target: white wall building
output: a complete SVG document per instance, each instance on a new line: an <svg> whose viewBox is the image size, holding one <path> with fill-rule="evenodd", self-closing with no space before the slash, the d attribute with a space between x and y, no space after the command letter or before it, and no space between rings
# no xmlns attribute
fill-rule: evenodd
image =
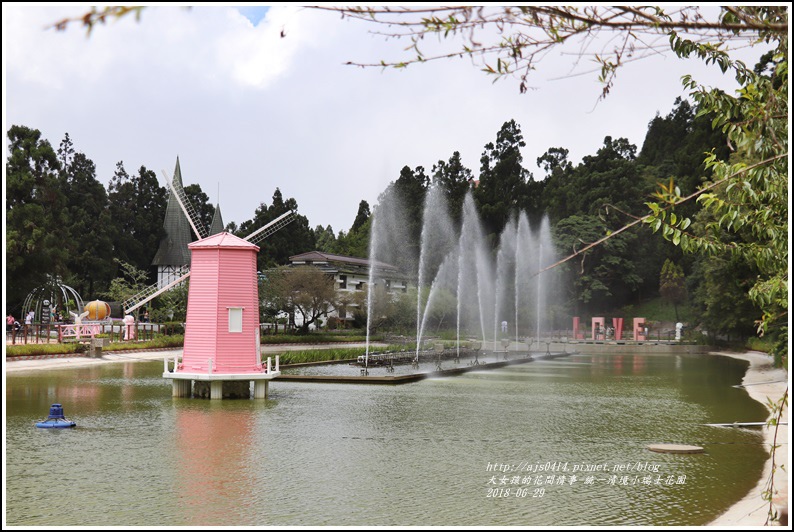
<svg viewBox="0 0 794 532"><path fill-rule="evenodd" d="M370 277L370 267L374 267L374 278L377 283L384 283L388 292L395 293L403 293L407 291L409 279L397 267L384 263L367 259L330 254L318 251L313 251L289 257L292 266L315 266L333 278L337 292L345 292L351 295L358 293L366 294L366 287ZM336 312L329 313L329 317L335 317L346 321L352 319L357 304L351 304L346 308L343 317Z"/></svg>

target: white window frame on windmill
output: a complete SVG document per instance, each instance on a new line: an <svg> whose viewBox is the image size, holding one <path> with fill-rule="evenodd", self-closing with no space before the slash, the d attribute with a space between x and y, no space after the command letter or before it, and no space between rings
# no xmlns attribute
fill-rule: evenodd
<svg viewBox="0 0 794 532"><path fill-rule="evenodd" d="M228 323L228 333L243 333L243 315L244 307L227 307L229 320Z"/></svg>

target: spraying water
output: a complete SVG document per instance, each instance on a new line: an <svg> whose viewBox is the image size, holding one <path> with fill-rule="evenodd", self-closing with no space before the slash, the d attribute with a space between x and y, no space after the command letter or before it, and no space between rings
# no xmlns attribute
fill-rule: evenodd
<svg viewBox="0 0 794 532"><path fill-rule="evenodd" d="M498 246L494 252L489 244L490 236L485 234L477 208L471 192L465 197L459 229L454 226L448 212L447 200L440 187L431 187L425 198L418 247L405 241L408 222L397 198L384 195L383 203L389 202L388 207L379 206L373 220L370 239L370 265L376 260L394 264L413 274L417 283L415 312L416 347L414 358L418 362L422 343L432 323L438 330L445 323L454 323L458 357L461 343L466 336L480 337L482 347L491 339L496 350L500 321L513 320L511 334L517 343L521 341L521 331L533 331L536 338L540 339L553 287L554 270L540 274L540 270L554 259L548 219L544 218L538 229L532 230L525 212L514 216L498 235ZM377 304L370 292L367 299L367 347L371 333L372 307ZM408 250L416 249L415 262L411 262ZM377 281L371 272L369 282L371 290ZM454 320L445 321L449 313L454 313Z"/></svg>
<svg viewBox="0 0 794 532"><path fill-rule="evenodd" d="M365 370L368 369L370 342L370 334L371 316L373 305L373 301L374 285L375 281L374 276L375 269L370 265L368 278L367 299L366 341L365 356ZM369 250L370 257L375 256L375 250L377 250L377 239L378 235L377 226L378 220L374 215L371 226L370 242L369 245Z"/></svg>

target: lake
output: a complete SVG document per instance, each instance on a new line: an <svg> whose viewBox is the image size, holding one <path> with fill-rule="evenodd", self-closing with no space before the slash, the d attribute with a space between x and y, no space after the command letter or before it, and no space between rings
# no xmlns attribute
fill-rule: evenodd
<svg viewBox="0 0 794 532"><path fill-rule="evenodd" d="M759 429L708 427L705 423L763 421L768 411L739 388L748 363L726 357L703 355L576 355L400 385L344 384L272 381L268 400L210 400L171 398L171 382L162 378L163 361L138 361L6 375L6 519L9 526L563 526L607 525L682 526L705 525L741 498L758 482L767 456ZM79 424L73 429L36 429L33 422L46 416L52 403L63 403L65 414ZM704 454L661 454L646 449L652 443L677 443L704 447Z"/></svg>

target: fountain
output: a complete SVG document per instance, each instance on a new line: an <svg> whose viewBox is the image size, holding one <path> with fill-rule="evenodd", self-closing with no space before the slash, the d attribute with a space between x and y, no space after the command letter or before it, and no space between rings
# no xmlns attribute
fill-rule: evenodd
<svg viewBox="0 0 794 532"><path fill-rule="evenodd" d="M471 193L465 197L460 224L456 226L451 217L443 190L433 185L426 195L418 248L410 243L406 229L413 220L407 221L399 199L392 189L386 192L374 214L370 242L370 260L398 265L405 271L415 273L417 281L416 300L416 344L413 363L416 368L433 324L438 329L450 310L454 315L455 340L454 359L459 363L461 347L467 338L481 347L475 350L473 364L479 364L479 352L508 356L511 350L529 352L535 342L539 350L544 333L548 337L552 322L548 314L555 284L556 270L543 270L555 261L555 256L548 219L544 217L538 228L532 229L524 211L513 216L499 235L495 249L490 246ZM371 271L368 299L367 346L371 325L374 287L380 282ZM454 299L454 309L448 309L450 297ZM430 352L439 361L437 348Z"/></svg>

